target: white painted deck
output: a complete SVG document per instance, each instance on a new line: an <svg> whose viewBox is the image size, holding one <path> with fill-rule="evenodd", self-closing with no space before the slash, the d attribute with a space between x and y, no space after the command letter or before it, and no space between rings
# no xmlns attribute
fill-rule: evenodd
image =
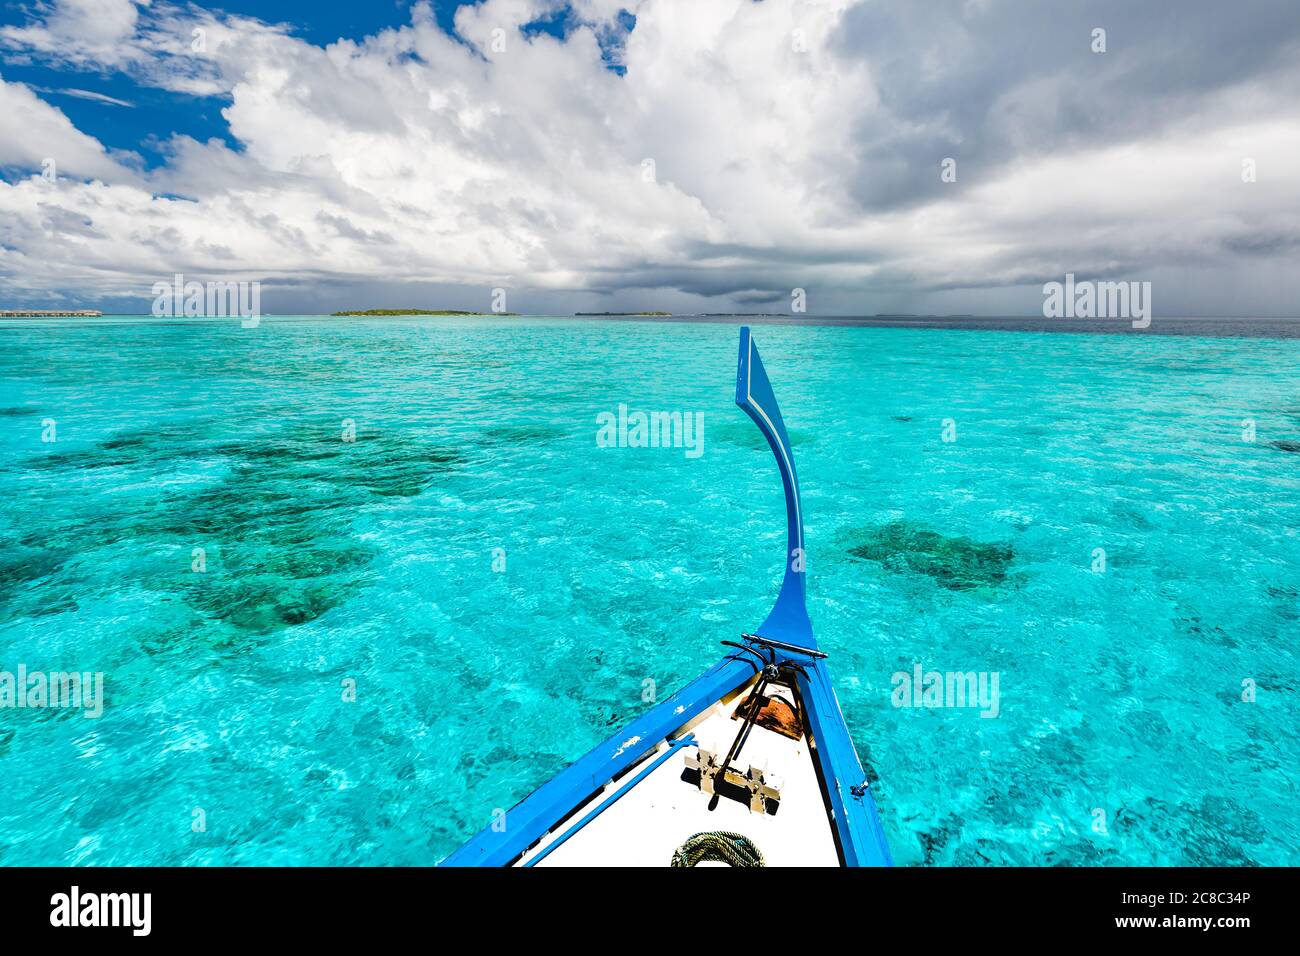
<svg viewBox="0 0 1300 956"><path fill-rule="evenodd" d="M774 815L753 813L746 804L721 796L714 811L707 810L711 797L694 784L681 780L687 754L696 752L693 746L680 747L670 758L540 862L537 866L668 866L675 850L693 834L706 831L731 831L749 837L765 857L766 866L839 866L839 860L828 812L806 738L796 741L756 725L733 767L743 773L752 765L763 769L768 782L781 789L780 807ZM676 739L693 732L700 746L724 758L741 724L730 717L749 691L749 687L718 703L670 736ZM578 824L586 814L664 753L666 742L608 786L523 856L522 865ZM791 699L786 688L769 688L768 693Z"/></svg>

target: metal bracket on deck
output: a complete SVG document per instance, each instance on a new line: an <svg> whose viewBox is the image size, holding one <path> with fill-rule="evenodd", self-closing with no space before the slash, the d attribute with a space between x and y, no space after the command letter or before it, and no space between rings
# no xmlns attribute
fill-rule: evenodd
<svg viewBox="0 0 1300 956"><path fill-rule="evenodd" d="M694 754L687 752L685 759L685 765L690 769L696 770L699 774L699 786L701 791L709 795L714 795L714 782L720 767L717 754L699 747Z"/></svg>
<svg viewBox="0 0 1300 956"><path fill-rule="evenodd" d="M781 798L780 790L766 782L763 771L752 766L743 774L731 767L727 768L724 777L725 784L748 794L749 809L757 813L766 813L769 801L778 804ZM717 777L722 768L717 754L699 747L696 753L686 753L685 762L687 767L699 772L699 787L702 792L711 796L717 793Z"/></svg>
<svg viewBox="0 0 1300 956"><path fill-rule="evenodd" d="M757 768L751 766L744 777L744 783L750 794L750 810L757 813L766 813L768 799L779 803L780 793L778 789L769 785L765 781L763 772Z"/></svg>

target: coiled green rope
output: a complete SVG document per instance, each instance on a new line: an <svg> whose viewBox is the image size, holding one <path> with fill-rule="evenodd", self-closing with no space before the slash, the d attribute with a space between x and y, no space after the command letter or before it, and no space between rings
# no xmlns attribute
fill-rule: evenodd
<svg viewBox="0 0 1300 956"><path fill-rule="evenodd" d="M696 833L674 852L671 867L693 867L703 861L721 861L734 868L765 867L764 859L762 854L751 840L740 834L722 831Z"/></svg>

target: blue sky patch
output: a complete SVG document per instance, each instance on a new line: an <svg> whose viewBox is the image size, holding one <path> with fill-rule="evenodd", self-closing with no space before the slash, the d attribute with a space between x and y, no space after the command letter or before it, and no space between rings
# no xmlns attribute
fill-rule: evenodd
<svg viewBox="0 0 1300 956"><path fill-rule="evenodd" d="M43 99L62 110L77 128L100 141L108 150L138 154L145 170L165 164L168 141L175 135L187 136L203 143L215 138L237 152L240 148L221 112L230 100L227 96L201 97L171 92L142 84L119 72L46 67L35 53L4 50L0 52L0 79L27 84ZM411 24L411 0L369 3L309 2L302 0L230 0L219 5L198 6L287 26L291 34L322 48L341 39L357 40ZM635 25L635 17L624 10L615 29L597 32L604 60L612 72L625 73L621 60L626 35ZM571 6L564 4L545 17L522 27L525 38L545 34L564 40L580 22ZM45 13L34 5L10 1L0 5L0 26L25 26ZM433 0L434 17L441 30L455 37L454 17L458 8L478 4Z"/></svg>

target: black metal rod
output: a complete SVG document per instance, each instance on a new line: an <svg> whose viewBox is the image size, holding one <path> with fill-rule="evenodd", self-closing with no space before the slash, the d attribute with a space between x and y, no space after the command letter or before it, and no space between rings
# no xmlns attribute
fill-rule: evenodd
<svg viewBox="0 0 1300 956"><path fill-rule="evenodd" d="M774 648L791 652L803 654L815 659L825 659L828 655L817 650L762 637L754 634L742 633L742 638Z"/></svg>
<svg viewBox="0 0 1300 956"><path fill-rule="evenodd" d="M726 757L718 771L717 777L725 784L725 773L731 761L739 756L743 738L756 715L756 705L767 685L768 681L765 675L744 704L747 710L738 733L729 750ZM717 780L713 788L717 791Z"/></svg>

